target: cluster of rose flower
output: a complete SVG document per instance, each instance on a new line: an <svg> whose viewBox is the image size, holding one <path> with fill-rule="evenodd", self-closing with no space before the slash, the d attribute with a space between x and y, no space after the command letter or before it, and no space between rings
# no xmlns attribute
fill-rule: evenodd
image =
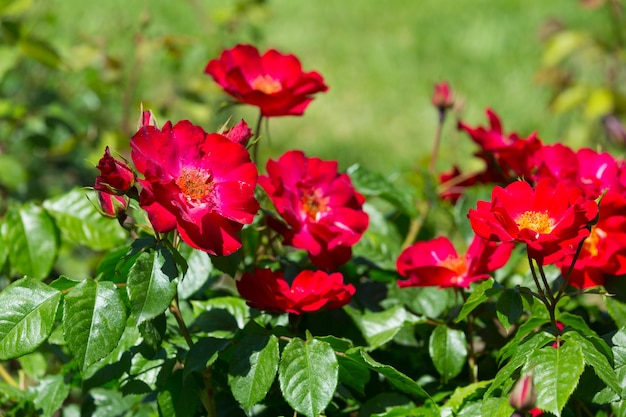
<svg viewBox="0 0 626 417"><path fill-rule="evenodd" d="M135 198L146 212L155 233L161 238L174 231L189 246L216 256L228 256L243 247L238 233L258 216L282 237L282 244L307 251L310 262L320 270L304 269L289 284L281 271L254 269L245 273L237 282L238 289L251 306L266 310L298 314L323 308L338 308L349 302L355 291L354 285L344 283L341 273L332 272L351 258L353 245L360 239L368 225L368 216L363 210L364 197L356 192L349 177L338 171L337 162L306 157L302 151L288 151L277 160L268 160L266 167L267 175L260 175L246 147L254 136L245 121L216 133L209 133L188 121L168 122L159 129L150 112L143 112L139 129L129 142L135 171L125 162L112 157L108 148L97 166L101 172L95 185L103 214L125 220L129 198ZM262 117L301 115L312 99L313 94L328 90L318 72L303 72L297 57L270 50L262 55L250 45L237 45L209 62L205 70L235 101L257 106ZM254 192L258 183L273 204L278 215L261 211Z"/></svg>
<svg viewBox="0 0 626 417"><path fill-rule="evenodd" d="M400 256L397 263L399 273L410 279L398 282L402 286L415 286L468 287L471 282L485 278L508 261L514 243L526 244L529 257L541 265L555 264L573 287L582 289L602 285L607 277L626 274L626 162L607 153L585 148L575 151L561 144L544 145L535 133L524 139L515 133L505 134L498 116L488 108L489 127L473 127L459 121L458 128L468 133L481 149L475 154L485 162L485 169L478 173L464 176L457 168L439 177L445 189L441 197L455 203L467 187L479 184L494 184L491 201L479 201L476 208L469 212L468 216L476 236L465 255L459 256L449 239L442 237L426 242L419 242L408 248Z"/></svg>

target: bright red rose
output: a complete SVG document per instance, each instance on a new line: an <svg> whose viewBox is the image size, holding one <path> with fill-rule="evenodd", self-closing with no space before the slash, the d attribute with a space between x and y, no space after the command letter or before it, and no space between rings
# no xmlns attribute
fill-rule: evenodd
<svg viewBox="0 0 626 417"><path fill-rule="evenodd" d="M606 188L613 191L623 193L624 188L619 179L621 170L619 163L613 156L605 152L600 153L588 148L583 148L575 152L568 147L560 144L556 144L543 147L536 155L536 163L537 169L534 177L537 181L542 178L551 178L557 181L581 188L585 195L590 198L598 198Z"/></svg>
<svg viewBox="0 0 626 417"><path fill-rule="evenodd" d="M135 180L135 176L133 171L127 164L112 157L108 146L107 145L104 155L100 160L96 168L100 170L101 174L96 178L94 189L106 193L118 195L124 195L134 184Z"/></svg>
<svg viewBox="0 0 626 417"><path fill-rule="evenodd" d="M468 216L475 234L492 241L511 242L521 242L527 244L528 255L542 264L553 263L563 257L574 253L580 241L589 235L588 224L596 218L598 207L594 200L584 199L579 188L571 188L561 183L556 184L551 180L545 179L538 182L534 190L526 181L517 181L504 188L494 187L491 202L479 201L476 209L470 209Z"/></svg>
<svg viewBox="0 0 626 417"><path fill-rule="evenodd" d="M295 278L290 286L284 278L281 271L274 272L269 269L258 269L251 273L245 273L236 284L241 296L247 300L250 306L264 310L297 314L317 311L323 308L333 309L342 307L347 304L355 293L353 284L343 284L343 276L339 273L328 274L322 271L314 271L306 270L299 273Z"/></svg>
<svg viewBox="0 0 626 417"><path fill-rule="evenodd" d="M527 138L521 138L517 133L505 134L498 116L493 110L487 108L486 112L489 119L490 127L486 128L481 126L474 128L461 121L458 124L458 128L467 132L474 141L482 148L476 155L485 160L487 166L486 169L488 177L496 179L500 178L499 183L507 183L521 177L530 178L535 167L535 153L541 149L542 143L534 132Z"/></svg>
<svg viewBox="0 0 626 417"><path fill-rule="evenodd" d="M311 261L320 268L333 269L347 262L351 256L351 248L361 237L367 228L369 218L362 208L364 197L356 192L348 175L337 173L337 161L324 161L318 158L308 158L300 151L288 151L276 161L270 159L267 163L268 176L259 176L259 183L267 193L279 213L286 222L288 227L275 227L283 236L286 244L308 251Z"/></svg>
<svg viewBox="0 0 626 417"><path fill-rule="evenodd" d="M508 243L500 244L476 236L465 255L459 256L455 248L447 237L439 237L429 241L415 243L403 251L398 258L396 265L399 274L410 279L397 281L400 287L415 287L438 286L443 288L452 287L460 287L467 288L472 282L488 278L490 273L503 266L509 260L513 245Z"/></svg>
<svg viewBox="0 0 626 417"><path fill-rule="evenodd" d="M245 148L216 133L207 134L202 128L184 120L173 126L168 121L161 130L153 126L144 126L131 138L132 158L138 171L145 177L139 180L143 188L140 195L140 204L147 212L155 230L161 233L177 229L183 240L191 246L214 255L228 255L242 247L237 233L244 225L251 223L259 207L254 197L254 190L257 180L257 170Z"/></svg>
<svg viewBox="0 0 626 417"><path fill-rule="evenodd" d="M577 288L582 289L603 285L606 277L626 274L626 230L624 226L626 222L626 198L613 191L609 191L604 195L600 204L598 222L593 226L589 235L585 240L579 256L570 275L569 284ZM561 270L564 277L567 273L573 260L573 255L569 255L555 263Z"/></svg>
<svg viewBox="0 0 626 417"><path fill-rule="evenodd" d="M219 59L210 60L204 71L213 78L227 93L240 102L256 106L260 108L262 116L266 117L290 115L301 115L312 100L312 95L319 92L325 92L328 88L324 83L322 76L315 71L303 72L298 58L293 55L285 55L273 49L268 50L262 56L255 47L248 45L237 45L231 49L223 51Z"/></svg>

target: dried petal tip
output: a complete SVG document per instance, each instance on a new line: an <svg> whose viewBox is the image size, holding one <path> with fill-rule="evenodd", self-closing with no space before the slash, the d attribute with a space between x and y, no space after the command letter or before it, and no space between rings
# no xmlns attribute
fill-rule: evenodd
<svg viewBox="0 0 626 417"><path fill-rule="evenodd" d="M521 377L517 382L510 393L509 400L510 405L518 412L527 413L535 407L536 401L536 394L533 379L531 374L528 374Z"/></svg>

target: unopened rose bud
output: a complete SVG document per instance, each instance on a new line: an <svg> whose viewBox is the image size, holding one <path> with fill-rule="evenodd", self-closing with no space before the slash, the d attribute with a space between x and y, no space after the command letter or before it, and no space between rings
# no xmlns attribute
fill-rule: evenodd
<svg viewBox="0 0 626 417"><path fill-rule="evenodd" d="M434 93L432 97L432 104L439 109L440 112L443 112L450 108L452 108L454 104L454 99L452 91L448 83L446 82L443 82L434 84Z"/></svg>
<svg viewBox="0 0 626 417"><path fill-rule="evenodd" d="M516 383L509 395L509 403L515 410L522 413L526 413L535 408L536 400L536 394L534 385L532 375L528 374L521 377Z"/></svg>
<svg viewBox="0 0 626 417"><path fill-rule="evenodd" d="M131 168L124 162L116 159L112 157L108 146L107 145L104 155L100 160L96 168L101 171L101 175L97 176L94 189L106 193L118 195L123 195L134 185L135 179L135 175Z"/></svg>
<svg viewBox="0 0 626 417"><path fill-rule="evenodd" d="M112 194L105 192L97 191L98 201L100 205L101 212L104 216L114 218L121 218L124 214L128 206L128 201L126 197Z"/></svg>
<svg viewBox="0 0 626 417"><path fill-rule="evenodd" d="M156 120L150 110L144 111L142 110L140 118L138 125L138 129L141 129L142 127L151 126L156 127L158 128Z"/></svg>
<svg viewBox="0 0 626 417"><path fill-rule="evenodd" d="M249 140L253 137L253 133L245 121L241 119L241 121L229 129L225 130L222 134L233 142L246 146Z"/></svg>

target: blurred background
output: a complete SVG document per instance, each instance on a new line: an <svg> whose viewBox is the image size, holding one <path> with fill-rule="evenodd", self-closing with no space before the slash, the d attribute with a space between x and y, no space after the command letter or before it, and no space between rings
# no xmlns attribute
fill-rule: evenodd
<svg viewBox="0 0 626 417"><path fill-rule="evenodd" d="M501 116L505 132L517 131L523 138L535 130L546 143L561 141L575 148L586 146L611 150L622 157L626 135L625 20L622 0L505 0L398 0L384 3L374 0L352 0L311 2L287 0L166 0L86 2L79 0L1 0L0 11L0 216L4 211L8 197L19 200L47 198L76 186L91 186L97 173L94 167L107 144L122 155L128 155L128 141L136 129L141 106L154 112L159 123L188 119L213 132L230 117L245 118L252 127L256 124L257 109L240 106L223 108L227 97L203 70L208 61L238 43L252 43L262 51L272 48L299 56L305 71L319 71L331 89L315 98L303 116L271 118L261 146L261 160L279 157L286 149L302 149L310 156L339 160L342 170L356 163L384 174L427 166L437 123L437 112L430 103L434 83L447 80L456 94L456 106L444 128L438 171L449 171L453 163L472 169L473 143L455 128L459 117L473 125L486 125L485 108L490 106Z"/></svg>

